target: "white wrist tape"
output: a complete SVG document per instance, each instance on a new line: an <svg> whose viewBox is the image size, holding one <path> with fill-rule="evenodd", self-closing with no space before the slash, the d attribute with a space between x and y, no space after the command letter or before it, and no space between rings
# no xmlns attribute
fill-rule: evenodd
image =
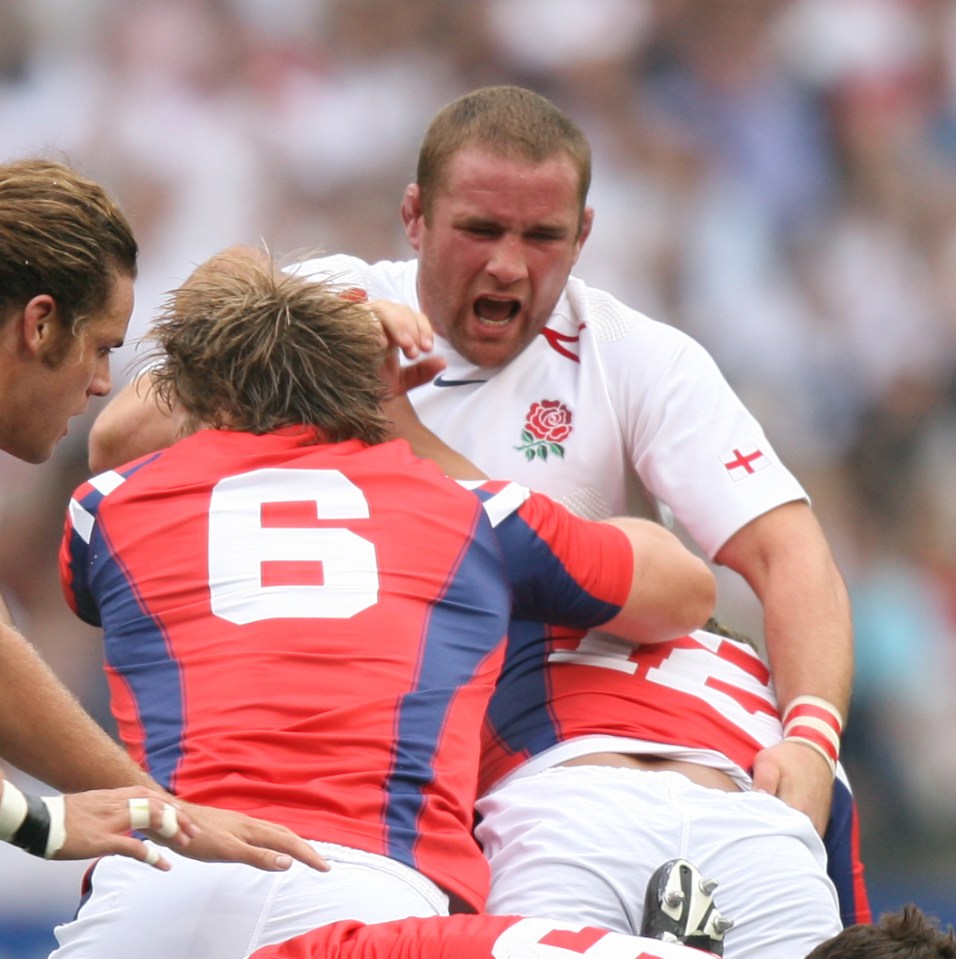
<svg viewBox="0 0 956 959"><path fill-rule="evenodd" d="M0 796L0 840L6 841L10 840L20 827L27 816L28 808L26 797L21 790L8 780L5 780L2 785L3 790Z"/></svg>
<svg viewBox="0 0 956 959"><path fill-rule="evenodd" d="M64 846L67 837L66 824L66 804L65 797L61 795L41 797L42 802L46 805L50 815L50 825L45 854L45 858L50 859Z"/></svg>
<svg viewBox="0 0 956 959"><path fill-rule="evenodd" d="M9 841L34 855L50 858L63 847L66 840L65 809L65 798L60 795L41 797L25 794L9 781L3 781L3 793L0 797L0 840Z"/></svg>

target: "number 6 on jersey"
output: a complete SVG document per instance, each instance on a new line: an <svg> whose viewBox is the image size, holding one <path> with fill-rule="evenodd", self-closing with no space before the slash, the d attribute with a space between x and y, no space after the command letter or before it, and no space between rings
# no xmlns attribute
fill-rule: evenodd
<svg viewBox="0 0 956 959"><path fill-rule="evenodd" d="M209 564L211 608L216 615L239 626L266 619L297 618L350 618L378 601L379 578L374 544L350 530L324 527L270 528L263 523L269 504L292 503L307 505L317 520L369 518L369 507L363 492L337 470L261 469L224 478L212 490L209 513ZM307 582L302 582L306 570L312 570Z"/></svg>

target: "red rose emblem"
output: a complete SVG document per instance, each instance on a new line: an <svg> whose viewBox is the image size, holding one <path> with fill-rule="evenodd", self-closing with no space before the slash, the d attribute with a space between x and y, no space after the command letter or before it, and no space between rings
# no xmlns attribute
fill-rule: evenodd
<svg viewBox="0 0 956 959"><path fill-rule="evenodd" d="M563 404L555 400L543 400L532 405L528 413L525 428L537 440L555 443L559 443L565 440L570 434L572 430L572 416L570 410Z"/></svg>
<svg viewBox="0 0 956 959"><path fill-rule="evenodd" d="M532 404L526 416L526 421L521 433L522 445L514 448L523 453L529 461L537 459L547 462L550 456L564 457L565 451L562 442L568 438L572 431L572 413L562 402L554 400L543 400Z"/></svg>

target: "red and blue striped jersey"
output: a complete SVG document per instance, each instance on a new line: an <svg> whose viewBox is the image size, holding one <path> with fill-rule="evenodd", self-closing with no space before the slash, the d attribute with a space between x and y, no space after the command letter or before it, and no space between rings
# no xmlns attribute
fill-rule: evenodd
<svg viewBox="0 0 956 959"><path fill-rule="evenodd" d="M191 801L230 808L286 825L307 838L354 846L410 864L474 908L483 906L487 868L471 834L479 757L481 720L500 669L511 611L563 619L584 629L616 614L630 586L633 553L623 533L605 524L585 523L543 497L511 483L487 483L471 491L446 478L433 464L415 459L404 442L314 444L299 431L285 430L263 436L205 430L162 452L93 478L77 490L70 505L60 565L68 602L85 621L102 626L112 708L126 749L165 787Z"/></svg>

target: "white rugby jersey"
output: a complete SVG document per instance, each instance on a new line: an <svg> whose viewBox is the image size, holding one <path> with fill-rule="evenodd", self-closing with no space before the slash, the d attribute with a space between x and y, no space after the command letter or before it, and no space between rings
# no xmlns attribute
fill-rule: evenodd
<svg viewBox="0 0 956 959"><path fill-rule="evenodd" d="M475 367L437 336L435 352L447 359L446 371L409 395L422 421L449 445L466 455L492 478L511 479L552 496L577 513L595 519L624 514L655 516L659 511L647 504L662 502L684 526L710 559L739 528L776 506L808 496L778 457L758 423L740 401L704 348L681 331L633 311L608 294L571 278L547 325L531 344L507 365L494 369ZM354 256L338 255L302 263L299 270L365 290L370 299L387 299L420 309L416 285L417 260L368 264Z"/></svg>

